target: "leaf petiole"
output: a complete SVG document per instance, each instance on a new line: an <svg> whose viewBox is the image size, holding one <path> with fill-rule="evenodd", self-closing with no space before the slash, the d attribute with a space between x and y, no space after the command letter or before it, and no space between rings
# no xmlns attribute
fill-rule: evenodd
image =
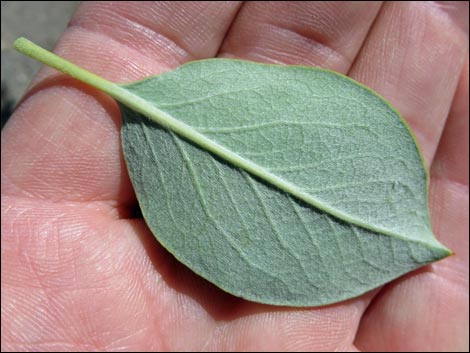
<svg viewBox="0 0 470 353"><path fill-rule="evenodd" d="M21 37L15 41L13 45L16 50L36 60L70 76L76 79L92 86L106 93L119 100L122 100L123 90L116 84L94 74L76 65L53 53L39 46L25 38Z"/></svg>

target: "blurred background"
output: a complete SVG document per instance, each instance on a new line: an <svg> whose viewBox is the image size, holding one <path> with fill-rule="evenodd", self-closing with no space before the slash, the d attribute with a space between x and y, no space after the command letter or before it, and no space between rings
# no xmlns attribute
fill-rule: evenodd
<svg viewBox="0 0 470 353"><path fill-rule="evenodd" d="M78 5L80 1L1 1L1 129L3 127L18 101L22 96L30 81L41 65L37 62L17 52L12 48L12 44L16 38L23 36L35 42L45 48L51 50L67 25L71 16Z"/></svg>

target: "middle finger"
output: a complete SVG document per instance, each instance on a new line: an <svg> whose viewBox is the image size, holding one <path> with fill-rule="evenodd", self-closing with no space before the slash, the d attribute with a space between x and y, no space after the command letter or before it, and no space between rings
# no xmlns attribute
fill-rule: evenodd
<svg viewBox="0 0 470 353"><path fill-rule="evenodd" d="M342 2L279 2L250 2L243 6L225 39L218 56L240 58L257 61L275 63L319 66L343 73L348 71L356 55L359 51L380 8L381 2L346 3Z"/></svg>

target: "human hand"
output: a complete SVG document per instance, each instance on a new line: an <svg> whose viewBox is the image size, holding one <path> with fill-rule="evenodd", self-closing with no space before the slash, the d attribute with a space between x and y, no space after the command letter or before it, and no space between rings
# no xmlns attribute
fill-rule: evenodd
<svg viewBox="0 0 470 353"><path fill-rule="evenodd" d="M322 350L420 351L427 350L468 350L468 4L403 3L279 2L250 2L242 6L236 2L100 3L83 3L56 48L57 54L114 82L128 82L171 69L189 60L220 56L278 63L316 65L342 72L375 89L401 111L415 132L431 170L430 206L435 233L456 255L405 276L381 288L354 299L326 307L299 309L257 304L226 294L180 264L158 244L140 217L133 211L138 208L120 150L120 114L116 102L103 94L48 68L42 70L2 133L2 350Z"/></svg>

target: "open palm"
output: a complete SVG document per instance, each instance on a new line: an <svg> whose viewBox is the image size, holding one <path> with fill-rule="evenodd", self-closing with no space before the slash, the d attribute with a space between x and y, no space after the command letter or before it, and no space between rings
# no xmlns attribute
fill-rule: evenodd
<svg viewBox="0 0 470 353"><path fill-rule="evenodd" d="M120 147L120 114L116 103L107 96L50 69L43 69L2 133L2 305L1 328L2 350L372 350L468 350L468 58L468 5L426 3L252 2L242 5L236 2L100 3L82 3L55 50L59 55L114 82L127 82L174 68L186 61L217 56L242 58L256 61L320 66L342 72L378 91L401 111L415 132L431 170L430 204L434 230L441 242L455 251L456 255L412 273L363 296L334 305L317 308L297 309L256 304L226 294L181 265L159 245L138 214L135 196L126 171Z"/></svg>

